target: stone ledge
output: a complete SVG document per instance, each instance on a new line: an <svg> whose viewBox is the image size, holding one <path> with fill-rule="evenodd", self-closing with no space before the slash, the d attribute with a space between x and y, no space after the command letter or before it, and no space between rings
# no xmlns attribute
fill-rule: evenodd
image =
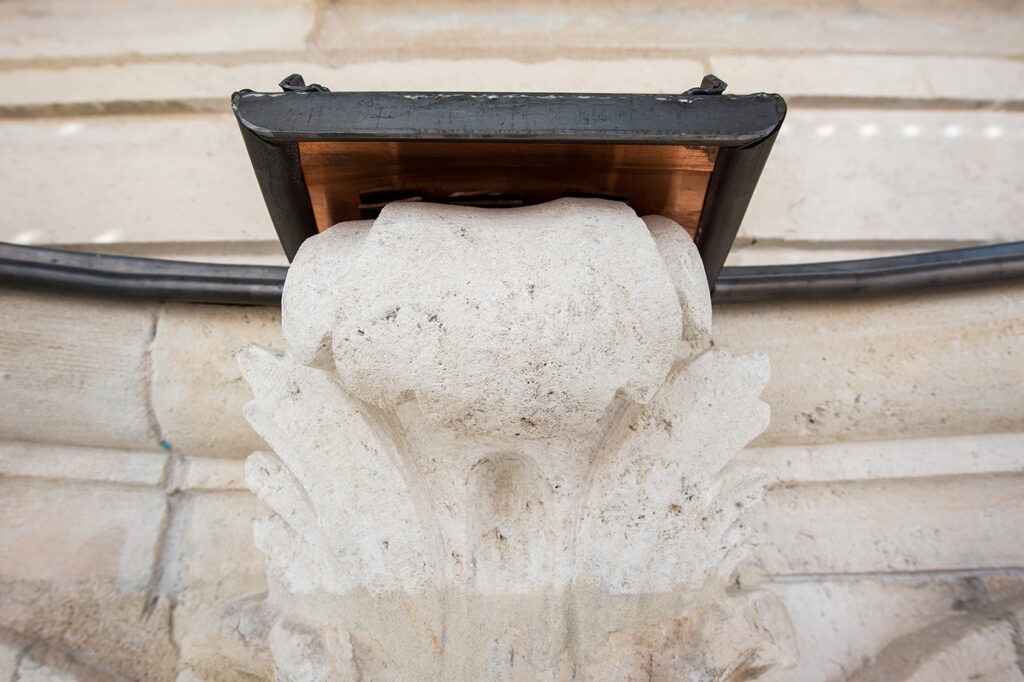
<svg viewBox="0 0 1024 682"><path fill-rule="evenodd" d="M124 595L148 587L152 577L167 506L163 491L21 479L0 479L0 547L0 578L8 580L66 582L94 578L114 579Z"/></svg>
<svg viewBox="0 0 1024 682"><path fill-rule="evenodd" d="M153 345L153 367L152 371L154 413L166 441L175 453L211 457L243 457L266 446L247 424L243 416L243 406L253 397L242 379L235 357L238 352L251 343L283 347L279 314L277 310L241 307L177 305L164 306L160 313Z"/></svg>
<svg viewBox="0 0 1024 682"><path fill-rule="evenodd" d="M1024 287L1011 285L974 290L868 299L765 305L719 306L715 311L715 343L731 350L767 352L772 362L772 378L762 398L772 407L772 426L753 444L757 446L878 440L1024 431L1024 416L1020 408L1020 386L1024 384L1024 334L1021 327Z"/></svg>
<svg viewBox="0 0 1024 682"><path fill-rule="evenodd" d="M0 477L38 478L113 483L130 486L158 486L163 483L168 464L168 455L150 452L132 452L70 446L58 446L34 443L0 442Z"/></svg>
<svg viewBox="0 0 1024 682"><path fill-rule="evenodd" d="M715 309L715 343L734 352L764 351L771 359L774 374L764 396L773 409L772 424L755 446L805 445L835 442L958 436L968 433L1024 432L1024 418L1020 411L1020 387L1024 382L1024 337L1020 325L1024 288L1011 286L975 290L837 302L720 306ZM12 349L0 356L18 370L4 384L9 399L0 412L0 435L8 441L39 441L128 450L158 449L159 443L152 429L143 382L153 378L140 363L145 351L145 330L156 307L9 291L0 300L0 348ZM264 447L239 414L250 393L239 380L232 351L256 340L280 348L279 311L269 308L239 308L182 304L166 308L153 357L157 415L173 449L187 455L239 458ZM123 346L134 324L142 337ZM56 409L63 417L58 422L48 418ZM74 366L53 358L76 358Z"/></svg>
<svg viewBox="0 0 1024 682"><path fill-rule="evenodd" d="M845 50L880 53L935 52L950 54L1021 54L1020 36L1023 20L1017 7L987 3L964 8L958 3L885 3L875 0L854 5L837 0L816 3L812 11L800 0L773 3L771 11L750 0L715 7L691 2L670 3L659 0L642 0L626 6L614 4L560 5L556 7L536 0L509 6L494 1L469 3L451 0L423 5L411 0L388 3L352 2L330 4L315 38L316 46L331 49L400 45L411 51L442 45L449 51L480 49L516 54L535 49L538 43L565 51L601 48L635 49L744 50L754 46L761 51L831 52Z"/></svg>
<svg viewBox="0 0 1024 682"><path fill-rule="evenodd" d="M183 486L185 490L196 492L213 491L249 491L245 481L244 459L232 459L197 457L187 457Z"/></svg>
<svg viewBox="0 0 1024 682"><path fill-rule="evenodd" d="M556 59L528 63L507 58L422 58L358 61L339 56L333 58L256 61L233 65L202 61L146 62L74 66L62 68L29 68L0 71L1 109L20 106L87 105L91 108L107 103L221 100L226 111L230 93L243 88L278 92L278 82L290 73L302 73L308 82L317 82L336 90L352 91L371 90L417 91L624 92L680 93L700 83L706 69L700 60L680 58L654 58Z"/></svg>
<svg viewBox="0 0 1024 682"><path fill-rule="evenodd" d="M755 551L763 570L769 575L816 575L996 569L1008 569L1024 566L1024 532L1019 521L1024 515L1020 476L960 477L930 481L881 481L794 485L770 489L763 506L752 512L757 518L758 536L766 539Z"/></svg>
<svg viewBox="0 0 1024 682"><path fill-rule="evenodd" d="M153 306L23 291L9 288L0 293L0 373L5 399L0 410L0 437L5 440L59 443L110 449L159 449L159 441L149 410L149 346L152 340L154 321Z"/></svg>
<svg viewBox="0 0 1024 682"><path fill-rule="evenodd" d="M1024 473L1024 434L1012 433L851 443L838 443L807 447L788 446L749 448L738 455L736 461L765 470L773 481L791 483L944 477L966 475Z"/></svg>
<svg viewBox="0 0 1024 682"><path fill-rule="evenodd" d="M926 479L964 475L1011 474L1024 472L1024 434L1014 433L828 444L813 446L748 447L737 455L735 464L760 468L776 483L815 483L896 479ZM147 452L131 452L55 446L29 443L0 443L0 476L40 478L67 481L77 480L149 486L159 485L167 461L166 456ZM230 459L214 456L185 457L185 473L180 485L187 492L248 491L245 481L244 458Z"/></svg>
<svg viewBox="0 0 1024 682"><path fill-rule="evenodd" d="M913 99L917 100L1008 101L1024 99L1024 64L1016 60L925 55L911 56L848 54L764 56L760 54L712 55L710 68L729 82L729 90L735 92L765 91L782 93L787 97L825 97Z"/></svg>
<svg viewBox="0 0 1024 682"><path fill-rule="evenodd" d="M0 58L21 60L144 54L149 55L302 49L314 24L315 5L314 1L262 0L258 3L244 3L233 0L207 0L201 3L178 0L165 1L155 8L112 2L82 4L73 0L59 0L41 5L31 0L14 0L0 4Z"/></svg>

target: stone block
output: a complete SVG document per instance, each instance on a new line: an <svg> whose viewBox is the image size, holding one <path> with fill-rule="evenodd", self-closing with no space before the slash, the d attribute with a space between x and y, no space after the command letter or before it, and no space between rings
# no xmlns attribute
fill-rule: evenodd
<svg viewBox="0 0 1024 682"><path fill-rule="evenodd" d="M800 653L795 666L789 669L768 671L759 682L793 682L797 680L845 680L849 674L886 647L891 641L941 620L949 615L952 603L966 591L961 585L941 579L915 579L893 580L879 577L875 579L772 583L763 587L780 598L791 620Z"/></svg>
<svg viewBox="0 0 1024 682"><path fill-rule="evenodd" d="M262 594L266 587L262 556L255 548L252 536L252 521L267 510L249 491L223 492L189 494L186 502L180 511L185 514L180 571L180 589L185 592L192 592L208 603L223 602Z"/></svg>
<svg viewBox="0 0 1024 682"><path fill-rule="evenodd" d="M78 682L78 678L70 673L57 670L47 665L26 658L22 660L16 672L16 677L14 678L18 682Z"/></svg>
<svg viewBox="0 0 1024 682"><path fill-rule="evenodd" d="M6 642L0 642L0 679L4 682L15 682L18 666L24 647Z"/></svg>
<svg viewBox="0 0 1024 682"><path fill-rule="evenodd" d="M758 351L768 354L774 372L762 398L772 407L772 424L754 445L796 444L1024 431L1024 417L1020 409L1020 386L1024 384L1024 287L1009 285L1002 287L835 302L718 306L715 311L715 343L732 351Z"/></svg>
<svg viewBox="0 0 1024 682"><path fill-rule="evenodd" d="M114 579L124 593L134 592L147 586L152 578L166 512L166 503L163 491L153 489L121 488L105 485L88 485L51 481L4 478L0 483L0 579L67 582L97 577Z"/></svg>
<svg viewBox="0 0 1024 682"><path fill-rule="evenodd" d="M0 167L0 199L6 208L0 220L0 236L7 241L26 243L91 243L157 241L217 241L273 238L275 234L236 124L226 107L221 115L133 116L10 120L0 123L0 144L5 150L5 162Z"/></svg>
<svg viewBox="0 0 1024 682"><path fill-rule="evenodd" d="M184 489L193 491L246 490L244 467L244 461L239 459L199 458L187 458L185 466Z"/></svg>
<svg viewBox="0 0 1024 682"><path fill-rule="evenodd" d="M689 1L642 0L625 5L614 3L579 5L552 4L534 0L511 5L493 0L471 3L449 0L424 5L410 0L382 4L363 1L330 4L314 39L319 47L338 49L375 49L382 45L399 45L413 53L497 51L522 58L565 51L686 50L693 52L744 51L755 45L759 51L786 52L832 52L846 50L859 53L936 52L945 54L1020 55L1022 50L1019 38L1024 21L1019 6L994 3L974 4L967 8L958 3L885 3L879 0L854 4L838 0L815 3L812 10L803 0L787 0L773 4L770 12L753 0L743 0L715 6Z"/></svg>
<svg viewBox="0 0 1024 682"><path fill-rule="evenodd" d="M48 672L81 680L107 679L172 680L177 658L170 634L170 602L161 595L149 593L158 571L157 562L167 514L167 504L163 490L76 481L0 477L0 638L25 654L19 660L20 680Z"/></svg>
<svg viewBox="0 0 1024 682"><path fill-rule="evenodd" d="M22 60L131 55L153 55L302 49L314 22L315 3L311 1L265 0L255 4L231 0L197 3L186 0L172 0L151 8L107 0L97 3L82 4L73 0L59 0L41 5L30 0L16 0L0 4L0 59Z"/></svg>
<svg viewBox="0 0 1024 682"><path fill-rule="evenodd" d="M1024 114L1012 112L962 111L799 109L790 112L745 218L739 241L808 242L854 246L919 243L924 250L936 243L998 242L1024 238L1017 216L1024 208L1024 177L1016 169L1024 148ZM7 163L0 167L0 199L8 207L0 221L0 238L20 243L97 244L124 242L234 242L274 240L274 233L235 122L226 114L165 115L9 120L0 123L0 140L7 152ZM465 85L483 85L482 79L466 78ZM38 197L60 197L60 201L39 201ZM234 87L259 84L239 81Z"/></svg>
<svg viewBox="0 0 1024 682"><path fill-rule="evenodd" d="M1024 64L1016 60L925 55L908 56L851 54L797 55L766 56L751 54L711 56L711 69L729 83L729 91L739 93L763 91L783 93L786 97L818 97L919 99L923 100L938 99L974 101L1012 101L1024 98Z"/></svg>
<svg viewBox="0 0 1024 682"><path fill-rule="evenodd" d="M59 674L70 674L74 680L144 680L156 682L174 679L178 658L170 633L171 613L167 599L151 597L145 589L126 594L115 581L108 578L84 576L72 581L22 580L0 579L0 626L5 634L11 633L24 645L21 672L43 665Z"/></svg>
<svg viewBox="0 0 1024 682"><path fill-rule="evenodd" d="M559 58L525 62L508 58L465 58L446 56L435 58L368 59L335 64L330 60L295 59L223 64L214 60L107 63L47 68L34 67L0 71L1 107L64 105L105 106L114 113L129 103L203 100L194 105L209 107L241 88L277 92L280 80L290 73L302 73L307 79L337 90L569 92L633 92L678 93L699 84L706 69L700 60L668 57L639 58L633 57L593 59Z"/></svg>
<svg viewBox="0 0 1024 682"><path fill-rule="evenodd" d="M235 679L270 679L266 639L270 625L263 601L267 588L262 556L256 551L253 540L253 520L265 512L263 505L249 492L190 493L179 511L184 514L177 594L177 603L174 613L174 636L184 664L202 679L224 679L225 672L230 670Z"/></svg>
<svg viewBox="0 0 1024 682"><path fill-rule="evenodd" d="M1016 644L1020 640L1015 628L1010 622L984 618L954 617L932 627L894 641L871 662L858 670L848 678L850 682L886 682L897 680L904 682L931 682L937 680L967 680L981 682L1022 682L1024 678L1018 660Z"/></svg>
<svg viewBox="0 0 1024 682"><path fill-rule="evenodd" d="M1024 209L1024 174L1020 174L1020 159L1024 153L1024 114L1007 112L840 109L794 109L789 113L752 199L739 235L740 239L796 240L828 243L956 240L966 243L1024 240L1024 227L1018 217Z"/></svg>
<svg viewBox="0 0 1024 682"><path fill-rule="evenodd" d="M4 440L39 441L102 448L157 448L159 441L149 411L148 352L153 333L154 317L153 306L6 289L0 293L0 380L5 398L0 409L0 435Z"/></svg>
<svg viewBox="0 0 1024 682"><path fill-rule="evenodd" d="M822 574L852 574L923 571L968 571L1017 568L1024 559L1024 497L1020 495L1021 477L1008 475L906 480L790 485L770 489L758 511L761 544L755 552L765 572L771 575L815 576Z"/></svg>
<svg viewBox="0 0 1024 682"><path fill-rule="evenodd" d="M166 454L147 452L134 452L19 442L0 442L0 477L24 477L92 481L129 485L156 486L163 482L168 462Z"/></svg>
<svg viewBox="0 0 1024 682"><path fill-rule="evenodd" d="M161 311L152 350L154 411L166 441L175 452L204 457L244 457L266 445L247 424L242 414L243 405L252 398L251 391L243 381L235 359L237 352L253 341L283 348L279 317L276 311L244 307L183 305L169 305Z"/></svg>
<svg viewBox="0 0 1024 682"><path fill-rule="evenodd" d="M738 460L769 472L775 482L795 483L909 478L1010 473L1024 473L1024 434L1013 433L879 441L834 443L807 447L787 446L748 448L738 455Z"/></svg>

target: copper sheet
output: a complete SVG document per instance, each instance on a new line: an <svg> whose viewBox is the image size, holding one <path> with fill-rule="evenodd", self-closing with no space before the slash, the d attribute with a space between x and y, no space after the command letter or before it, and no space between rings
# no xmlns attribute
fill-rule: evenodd
<svg viewBox="0 0 1024 682"><path fill-rule="evenodd" d="M415 194L425 201L449 203L467 195L482 197L499 196L498 206L510 196L530 205L566 196L601 196L626 200L639 215L660 214L678 221L692 236L696 231L703 202L718 148L656 145L623 145L567 143L370 141L340 142L299 142L302 165L319 231L341 221L361 219L361 199L378 193Z"/></svg>

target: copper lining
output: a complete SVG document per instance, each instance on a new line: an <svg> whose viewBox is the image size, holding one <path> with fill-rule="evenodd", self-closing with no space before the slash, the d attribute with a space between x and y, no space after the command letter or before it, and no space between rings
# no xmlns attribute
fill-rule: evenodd
<svg viewBox="0 0 1024 682"><path fill-rule="evenodd" d="M656 145L494 142L347 141L343 142L299 142L301 162L319 231L339 222L363 218L388 200L404 199L486 206L507 206L536 204L566 196L597 196L627 201L639 215L660 214L679 222L692 236L696 231L704 198L718 148Z"/></svg>

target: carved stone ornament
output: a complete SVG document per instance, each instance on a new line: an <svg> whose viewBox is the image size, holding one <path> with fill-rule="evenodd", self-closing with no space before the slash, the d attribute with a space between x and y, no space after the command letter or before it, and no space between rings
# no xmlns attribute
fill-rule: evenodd
<svg viewBox="0 0 1024 682"><path fill-rule="evenodd" d="M711 307L704 271L693 243L678 225L662 217L639 218L623 203L590 199L563 199L540 206L498 210L411 203L388 204L376 220L340 224L305 242L289 272L282 307L286 352L251 347L239 361L255 395L245 414L274 451L254 453L246 463L248 485L272 510L254 529L270 578L268 605L276 621L268 640L279 680L747 680L794 659L792 631L782 605L768 592L744 590L735 577L748 545L744 513L762 497L764 483L757 471L729 464L735 453L768 426L769 408L758 398L770 374L766 357L709 350Z"/></svg>

